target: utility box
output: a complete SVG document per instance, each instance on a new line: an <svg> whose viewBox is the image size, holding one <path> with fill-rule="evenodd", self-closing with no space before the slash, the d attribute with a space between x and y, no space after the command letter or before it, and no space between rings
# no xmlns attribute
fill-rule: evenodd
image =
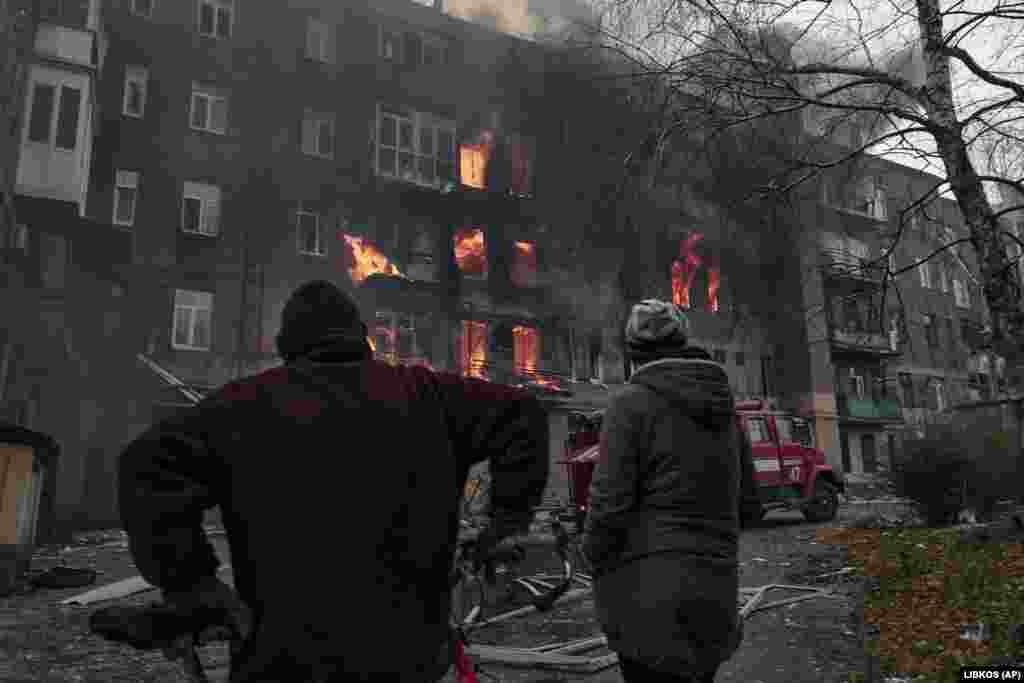
<svg viewBox="0 0 1024 683"><path fill-rule="evenodd" d="M55 440L44 434L9 423L0 422L0 596L9 593L17 580L27 572L35 546L42 492L48 469L56 465L59 448Z"/></svg>

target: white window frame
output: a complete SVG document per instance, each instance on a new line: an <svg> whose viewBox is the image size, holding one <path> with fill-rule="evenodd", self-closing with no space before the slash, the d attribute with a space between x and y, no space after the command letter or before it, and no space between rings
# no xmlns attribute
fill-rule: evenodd
<svg viewBox="0 0 1024 683"><path fill-rule="evenodd" d="M315 212L303 209L299 209L296 213L295 225L296 229L297 248L298 252L303 255L323 257L327 255L327 246L324 231L324 227L319 214ZM302 216L311 216L314 221L314 226L316 242L314 251L309 251L305 249L305 242L302 227Z"/></svg>
<svg viewBox="0 0 1024 683"><path fill-rule="evenodd" d="M935 392L937 412L942 412L946 407L946 398L944 388L945 390L944 382L939 380L932 380L932 386Z"/></svg>
<svg viewBox="0 0 1024 683"><path fill-rule="evenodd" d="M455 123L424 112L407 110L403 112L378 104L377 109L375 133L375 171L378 176L397 179L427 187L441 189L447 182L458 183L457 143ZM447 160L451 165L451 179L441 180L441 170L445 157L440 154L439 143L442 133L450 134L451 146ZM395 132L394 145L384 145L382 133L385 120L394 120ZM395 156L395 173L382 171L381 158L383 152L393 152ZM421 160L430 160L434 168L433 180L424 179L420 174ZM401 132L404 124L412 127L412 147L402 147ZM425 130L430 130L433 147L432 155L423 153L421 147ZM401 160L403 154L412 156L413 168L411 174L401 174Z"/></svg>
<svg viewBox="0 0 1024 683"><path fill-rule="evenodd" d="M234 6L234 0L198 0L197 5L196 30L202 36L217 39L231 39L233 32L233 27L235 15ZM202 9L205 4L213 7L213 24L211 32L205 32L202 28ZM219 35L218 28L222 10L226 11L228 18L226 35Z"/></svg>
<svg viewBox="0 0 1024 683"><path fill-rule="evenodd" d="M220 187L215 185L193 181L185 181L183 185L180 222L182 233L214 237L219 234L219 228L222 200ZM185 223L185 206L188 199L198 200L200 207L198 229L189 229Z"/></svg>
<svg viewBox="0 0 1024 683"><path fill-rule="evenodd" d="M954 278L953 285L954 296L956 305L961 308L970 308L970 295L966 285L962 280Z"/></svg>
<svg viewBox="0 0 1024 683"><path fill-rule="evenodd" d="M193 83L190 99L189 112L189 125L192 130L222 135L226 134L229 115L229 98L228 94L214 87L198 83ZM196 111L196 99L203 99L206 103L206 114L205 121L201 126L197 126L194 122ZM222 127L215 127L214 116L214 106L218 103L222 104L224 111Z"/></svg>
<svg viewBox="0 0 1024 683"><path fill-rule="evenodd" d="M326 64L334 64L334 56L333 51L334 45L333 26L317 17L308 17L306 27L306 40L305 55L307 59Z"/></svg>
<svg viewBox="0 0 1024 683"><path fill-rule="evenodd" d="M210 292L175 289L174 294L174 305L173 309L171 342L172 348L178 350L209 351L212 346L212 338L213 334L212 317L214 302L214 295ZM206 345L196 344L197 315L204 312L208 315L207 324L209 338ZM178 332L179 310L184 310L188 312L188 321L187 342L181 343L177 342Z"/></svg>
<svg viewBox="0 0 1024 683"><path fill-rule="evenodd" d="M918 270L921 286L928 289L932 288L931 272L929 266L929 261L923 261L918 266Z"/></svg>
<svg viewBox="0 0 1024 683"><path fill-rule="evenodd" d="M139 172L133 171L117 170L115 176L115 185L113 199L113 210L112 221L115 225L129 227L134 225L139 193L138 189L139 179ZM119 220L119 214L121 189L126 189L134 191L129 219L125 221Z"/></svg>
<svg viewBox="0 0 1024 683"><path fill-rule="evenodd" d="M148 84L148 70L144 66L126 66L123 99L122 115L135 118L144 118L147 100ZM130 97L130 85L134 83L138 85L140 89L140 110L137 112L130 111L129 107Z"/></svg>
<svg viewBox="0 0 1024 683"><path fill-rule="evenodd" d="M32 79L28 94L29 100L23 130L23 142L28 145L43 146L66 153L71 153L79 149L84 116L85 92L79 83L64 78L43 76ZM65 88L79 91L79 106L75 129L75 142L73 147L60 147L57 143L62 102ZM46 140L31 140L30 135L33 116L36 103L35 91L37 86L47 86L55 89L47 132Z"/></svg>
<svg viewBox="0 0 1024 683"><path fill-rule="evenodd" d="M139 0L130 0L130 7L129 11L134 15L146 18L152 18L157 0L149 0L150 8L148 12L139 11Z"/></svg>
<svg viewBox="0 0 1024 683"><path fill-rule="evenodd" d="M327 159L333 159L336 136L336 116L330 113L317 112L307 108L304 112L302 127L302 136L301 145L304 155ZM323 128L324 123L329 129L329 147L326 151L321 149Z"/></svg>
<svg viewBox="0 0 1024 683"><path fill-rule="evenodd" d="M941 260L936 262L936 267L939 277L939 289L944 293L948 293L950 290L948 270L943 262Z"/></svg>

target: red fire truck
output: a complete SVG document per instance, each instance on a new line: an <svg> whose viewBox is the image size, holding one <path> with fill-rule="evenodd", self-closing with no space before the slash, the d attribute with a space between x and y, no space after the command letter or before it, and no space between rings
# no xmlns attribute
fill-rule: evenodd
<svg viewBox="0 0 1024 683"><path fill-rule="evenodd" d="M736 402L738 424L750 437L756 479L765 512L775 509L799 509L808 521L821 522L834 519L838 510L839 494L844 488L843 478L826 462L823 451L814 447L813 432L808 421L804 418L774 409L762 400ZM574 510L580 518L586 514L591 476L598 457L597 436L600 432L601 412L578 416L566 447L566 458L563 462L567 468L570 485L570 497Z"/></svg>

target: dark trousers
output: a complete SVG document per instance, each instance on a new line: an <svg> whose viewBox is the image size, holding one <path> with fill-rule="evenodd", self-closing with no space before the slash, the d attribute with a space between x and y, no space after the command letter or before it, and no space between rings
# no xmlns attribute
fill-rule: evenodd
<svg viewBox="0 0 1024 683"><path fill-rule="evenodd" d="M621 675L625 683L714 683L716 671L702 674L668 674L653 670L637 660L624 659L620 655L619 660Z"/></svg>

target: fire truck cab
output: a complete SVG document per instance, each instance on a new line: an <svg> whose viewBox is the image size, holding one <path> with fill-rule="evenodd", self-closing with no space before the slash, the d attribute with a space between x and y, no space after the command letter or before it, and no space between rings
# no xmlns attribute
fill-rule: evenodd
<svg viewBox="0 0 1024 683"><path fill-rule="evenodd" d="M826 461L822 451L814 447L813 432L807 419L781 411L775 410L764 401L738 401L736 405L738 426L749 435L757 485L764 510L787 509L800 510L809 522L822 522L834 519L838 511L839 495L844 489L844 482ZM577 416L566 445L566 458L562 461L567 469L571 504L581 522L588 508L589 486L598 457L598 435L600 431L602 414L597 412Z"/></svg>
<svg viewBox="0 0 1024 683"><path fill-rule="evenodd" d="M820 522L834 519L838 511L838 494L844 490L844 481L827 462L823 451L815 448L811 425L806 419L786 412L774 410L764 400L738 401L736 405L738 424L748 435L751 443L755 477L764 509L799 509L809 521Z"/></svg>

